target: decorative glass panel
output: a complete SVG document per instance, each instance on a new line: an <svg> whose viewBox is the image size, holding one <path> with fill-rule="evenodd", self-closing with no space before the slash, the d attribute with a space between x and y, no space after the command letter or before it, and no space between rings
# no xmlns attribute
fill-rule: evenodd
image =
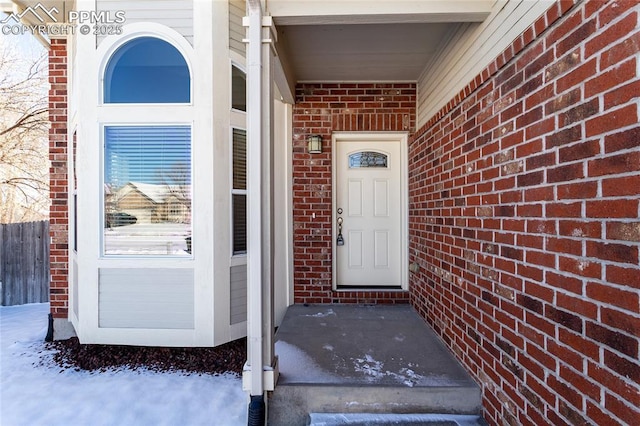
<svg viewBox="0 0 640 426"><path fill-rule="evenodd" d="M387 155L382 153L369 151L362 151L364 152L359 152L349 155L349 168L384 168L388 167L387 163L388 159Z"/></svg>
<svg viewBox="0 0 640 426"><path fill-rule="evenodd" d="M232 66L232 108L241 111L246 111L246 74L236 66Z"/></svg>
<svg viewBox="0 0 640 426"><path fill-rule="evenodd" d="M141 37L130 41L119 48L110 59L105 72L104 81L104 103L190 103L190 73L185 59L175 47L165 41L152 37Z"/></svg>
<svg viewBox="0 0 640 426"><path fill-rule="evenodd" d="M190 256L191 220L192 203L191 198L191 126L107 126L105 130L104 175L104 255L153 255Z"/></svg>

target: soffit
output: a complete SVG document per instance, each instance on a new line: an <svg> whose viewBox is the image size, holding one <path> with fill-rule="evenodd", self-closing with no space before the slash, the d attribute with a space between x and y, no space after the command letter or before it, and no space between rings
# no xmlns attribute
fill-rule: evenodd
<svg viewBox="0 0 640 426"><path fill-rule="evenodd" d="M289 65L290 76L297 82L304 81L416 81L427 64L447 40L450 34L458 27L459 23L375 23L371 24L336 24L290 25L278 26L278 50L280 54Z"/></svg>

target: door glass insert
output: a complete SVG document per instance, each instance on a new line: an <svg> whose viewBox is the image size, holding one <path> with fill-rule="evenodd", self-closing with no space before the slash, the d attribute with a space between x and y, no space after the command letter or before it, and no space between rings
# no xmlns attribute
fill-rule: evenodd
<svg viewBox="0 0 640 426"><path fill-rule="evenodd" d="M382 153L370 151L363 151L355 153L349 155L349 169L358 168L388 168L388 156Z"/></svg>

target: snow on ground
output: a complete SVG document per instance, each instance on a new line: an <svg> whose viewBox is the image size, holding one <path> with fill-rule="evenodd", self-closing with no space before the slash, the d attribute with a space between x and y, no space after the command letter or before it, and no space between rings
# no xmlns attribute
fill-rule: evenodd
<svg viewBox="0 0 640 426"><path fill-rule="evenodd" d="M114 425L123 426L168 425L247 425L247 396L242 390L240 378L230 375L226 376L194 375L125 370L121 369L98 373L62 369L50 361L51 352L46 349L43 342L47 328L48 304L32 304L14 307L0 307L0 426L40 425L55 426Z"/></svg>

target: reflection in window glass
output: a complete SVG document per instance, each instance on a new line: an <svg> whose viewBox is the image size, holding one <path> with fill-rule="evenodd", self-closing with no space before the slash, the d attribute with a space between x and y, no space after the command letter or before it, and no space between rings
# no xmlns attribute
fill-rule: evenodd
<svg viewBox="0 0 640 426"><path fill-rule="evenodd" d="M349 168L384 168L389 167L387 163L388 159L387 155L381 153L368 151L364 151L349 155Z"/></svg>
<svg viewBox="0 0 640 426"><path fill-rule="evenodd" d="M236 66L232 66L232 108L241 111L246 111L246 74Z"/></svg>
<svg viewBox="0 0 640 426"><path fill-rule="evenodd" d="M190 76L188 67L184 58L174 46L162 40L152 37L141 37L130 41L119 48L110 59L105 72L104 81L104 103L190 103Z"/></svg>
<svg viewBox="0 0 640 426"><path fill-rule="evenodd" d="M246 200L247 194L246 187L246 131L239 129L233 129L232 134L232 148L233 152L232 165L233 182L232 183L232 229L233 255L246 253L247 247L246 238L247 234L246 215Z"/></svg>
<svg viewBox="0 0 640 426"><path fill-rule="evenodd" d="M186 238L191 236L191 128L187 126L107 126L105 130L104 174L104 255L154 255L189 256Z"/></svg>

